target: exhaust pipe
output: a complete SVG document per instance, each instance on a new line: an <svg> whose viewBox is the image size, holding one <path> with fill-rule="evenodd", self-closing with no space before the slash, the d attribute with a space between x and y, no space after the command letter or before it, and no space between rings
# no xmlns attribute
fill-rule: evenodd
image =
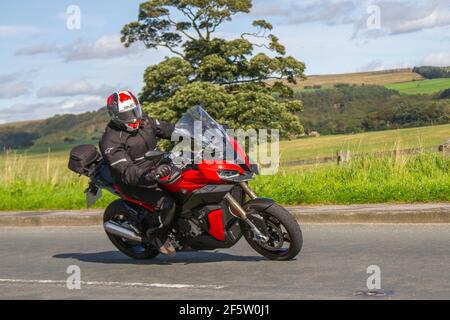
<svg viewBox="0 0 450 320"><path fill-rule="evenodd" d="M117 223L112 221L108 221L104 223L104 227L105 231L111 234L133 241L137 242L142 243L142 237L135 233L134 231L124 227Z"/></svg>

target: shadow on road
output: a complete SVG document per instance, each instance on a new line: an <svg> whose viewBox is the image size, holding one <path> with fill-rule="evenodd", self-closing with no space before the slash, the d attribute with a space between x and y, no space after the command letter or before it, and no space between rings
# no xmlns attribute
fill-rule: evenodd
<svg viewBox="0 0 450 320"><path fill-rule="evenodd" d="M75 259L84 262L108 264L125 264L146 265L150 264L159 265L186 264L208 263L229 261L236 262L252 262L266 260L262 257L256 256L237 256L229 254L217 252L179 252L175 257L161 256L161 255L152 260L134 260L117 251L104 251L106 252L88 253L64 253L53 255L53 258L62 259Z"/></svg>

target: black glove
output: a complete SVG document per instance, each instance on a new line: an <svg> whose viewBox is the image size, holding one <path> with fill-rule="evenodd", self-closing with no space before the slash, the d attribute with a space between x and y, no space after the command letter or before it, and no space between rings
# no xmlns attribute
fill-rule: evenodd
<svg viewBox="0 0 450 320"><path fill-rule="evenodd" d="M158 166L155 173L156 173L156 176L158 179L163 178L167 176L171 175L172 171L172 170L171 166L167 165L168 164L165 164Z"/></svg>
<svg viewBox="0 0 450 320"><path fill-rule="evenodd" d="M152 185L154 184L160 179L170 175L172 172L172 170L170 166L166 164L158 166L155 170L153 170L146 174L143 178L143 184L146 185Z"/></svg>

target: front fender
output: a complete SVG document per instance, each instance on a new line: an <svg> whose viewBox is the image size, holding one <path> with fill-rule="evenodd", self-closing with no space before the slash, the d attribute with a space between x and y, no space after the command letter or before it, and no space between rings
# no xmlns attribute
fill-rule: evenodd
<svg viewBox="0 0 450 320"><path fill-rule="evenodd" d="M273 199L265 198L257 198L246 203L243 207L245 211L253 210L258 211L264 211L269 208L275 204L275 202Z"/></svg>
<svg viewBox="0 0 450 320"><path fill-rule="evenodd" d="M274 200L266 198L257 198L246 203L242 208L248 213L247 216L248 218L264 236L269 236L266 223L263 216L260 215L259 212L263 212L275 204ZM245 224L243 223L240 225L242 226ZM247 225L242 228L248 227Z"/></svg>

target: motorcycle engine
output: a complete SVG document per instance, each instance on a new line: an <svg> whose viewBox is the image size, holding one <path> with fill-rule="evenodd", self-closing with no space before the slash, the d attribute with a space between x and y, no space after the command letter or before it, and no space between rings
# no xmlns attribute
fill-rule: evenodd
<svg viewBox="0 0 450 320"><path fill-rule="evenodd" d="M178 222L178 230L184 239L185 238L195 238L199 236L203 233L203 230L201 229L199 221L194 217L191 217L187 219L180 219Z"/></svg>
<svg viewBox="0 0 450 320"><path fill-rule="evenodd" d="M185 215L182 219L178 220L178 230L185 239L189 239L196 238L206 233L207 234L209 229L209 225L208 216L211 212L221 208L218 206L206 206L192 210L189 214Z"/></svg>

